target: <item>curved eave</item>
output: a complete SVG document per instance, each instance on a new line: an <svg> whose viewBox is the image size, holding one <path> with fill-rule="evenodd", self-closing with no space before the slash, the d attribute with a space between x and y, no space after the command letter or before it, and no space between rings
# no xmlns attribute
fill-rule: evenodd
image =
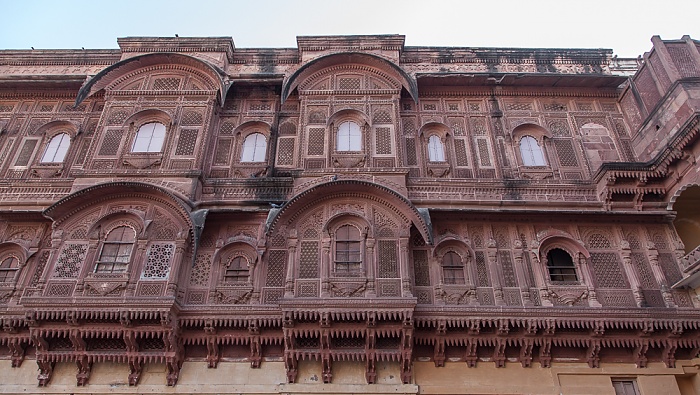
<svg viewBox="0 0 700 395"><path fill-rule="evenodd" d="M393 200L399 202L403 207L404 213L413 223L429 245L433 244L432 228L427 210L420 210L414 206L411 202L402 195L391 189L381 185L370 182L358 180L338 180L320 184L301 192L288 201L274 213L268 222L270 224L268 231L274 227L280 218L288 214L293 214L298 210L297 206L301 203L317 201L331 195L339 193L351 192L355 193L363 189L369 189L368 193L380 196L389 197Z"/></svg>
<svg viewBox="0 0 700 395"><path fill-rule="evenodd" d="M75 106L79 105L82 101L96 92L104 88L116 78L121 75L140 68L158 64L180 64L189 65L201 69L218 84L218 97L221 103L225 97L229 86L225 81L225 72L219 68L203 60L187 55L176 53L165 52L163 53L153 53L140 55L120 61L108 67L101 71L88 81L80 88L75 102Z"/></svg>
<svg viewBox="0 0 700 395"><path fill-rule="evenodd" d="M364 64L376 67L388 67L398 76L402 85L417 104L418 100L418 85L416 79L409 75L400 67L384 58L372 54L353 52L344 52L323 56L311 61L300 68L285 80L282 87L281 98L282 104L288 98L291 93L298 85L303 75L310 75L317 71L327 67L331 67L340 64Z"/></svg>
<svg viewBox="0 0 700 395"><path fill-rule="evenodd" d="M121 181L119 182L112 182L95 185L75 192L63 198L43 211L43 215L55 221L60 219L69 214L84 204L93 200L96 195L101 196L115 196L126 193L137 193L141 192L158 196L165 197L181 209L184 216L189 219L192 209L185 199L177 196L170 191L158 186L141 182Z"/></svg>

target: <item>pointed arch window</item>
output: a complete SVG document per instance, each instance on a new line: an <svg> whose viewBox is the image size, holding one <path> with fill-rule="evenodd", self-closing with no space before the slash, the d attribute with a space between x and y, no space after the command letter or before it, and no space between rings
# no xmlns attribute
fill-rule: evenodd
<svg viewBox="0 0 700 395"><path fill-rule="evenodd" d="M224 284L240 284L247 283L249 275L248 264L248 260L244 257L239 255L231 259L225 269L224 276Z"/></svg>
<svg viewBox="0 0 700 395"><path fill-rule="evenodd" d="M265 160L267 143L266 138L263 134L259 133L252 133L245 138L243 145L242 153L241 158L241 162L264 162Z"/></svg>
<svg viewBox="0 0 700 395"><path fill-rule="evenodd" d="M547 265L550 281L555 282L578 282L578 277L576 271L575 265L571 256L565 251L559 248L554 248L547 253Z"/></svg>
<svg viewBox="0 0 700 395"><path fill-rule="evenodd" d="M130 262L135 241L135 232L130 226L119 226L110 231L107 235L103 243L95 269L95 273L125 273Z"/></svg>
<svg viewBox="0 0 700 395"><path fill-rule="evenodd" d="M354 152L361 151L361 147L362 137L360 125L351 121L341 122L338 128L337 137L337 151L343 151Z"/></svg>
<svg viewBox="0 0 700 395"><path fill-rule="evenodd" d="M450 251L443 255L441 264L443 273L443 280L445 284L465 284L464 264L463 264L461 256L455 252Z"/></svg>
<svg viewBox="0 0 700 395"><path fill-rule="evenodd" d="M539 143L534 137L530 136L524 136L520 141L520 150L522 161L525 166L546 166L544 155L542 148Z"/></svg>
<svg viewBox="0 0 700 395"><path fill-rule="evenodd" d="M3 259L0 263L0 283L12 282L19 267L19 261L17 257L13 256L8 256Z"/></svg>
<svg viewBox="0 0 700 395"><path fill-rule="evenodd" d="M361 235L359 230L355 227L351 225L342 225L336 230L335 253L335 271L339 273L350 273L359 272L362 260L361 249Z"/></svg>
<svg viewBox="0 0 700 395"><path fill-rule="evenodd" d="M429 161L432 162L445 162L445 148L443 143L439 136L435 135L431 135L428 141L428 145Z"/></svg>
<svg viewBox="0 0 700 395"><path fill-rule="evenodd" d="M60 133L52 138L48 144L44 153L41 159L41 163L59 163L64 161L66 155L70 145L70 136L66 133Z"/></svg>
<svg viewBox="0 0 700 395"><path fill-rule="evenodd" d="M166 128L163 124L156 122L148 123L141 126L138 131L132 147L132 152L139 153L150 153L161 152L165 137Z"/></svg>

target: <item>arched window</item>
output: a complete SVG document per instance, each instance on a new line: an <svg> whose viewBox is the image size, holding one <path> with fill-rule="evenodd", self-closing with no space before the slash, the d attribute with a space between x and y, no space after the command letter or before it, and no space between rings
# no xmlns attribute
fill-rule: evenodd
<svg viewBox="0 0 700 395"><path fill-rule="evenodd" d="M445 253L442 259L443 280L445 284L465 284L464 266L460 255L452 251Z"/></svg>
<svg viewBox="0 0 700 395"><path fill-rule="evenodd" d="M19 265L19 260L14 256L10 256L3 259L0 263L0 283L12 282L18 269Z"/></svg>
<svg viewBox="0 0 700 395"><path fill-rule="evenodd" d="M554 248L547 253L547 265L550 281L555 282L578 282L578 279L575 266L571 256L565 251L558 248Z"/></svg>
<svg viewBox="0 0 700 395"><path fill-rule="evenodd" d="M445 153L444 146L439 136L435 135L431 135L429 139L428 144L429 162L445 162Z"/></svg>
<svg viewBox="0 0 700 395"><path fill-rule="evenodd" d="M135 241L135 232L131 227L125 226L119 226L109 232L104 241L102 247L95 269L95 273L122 273L126 272L130 261Z"/></svg>
<svg viewBox="0 0 700 395"><path fill-rule="evenodd" d="M139 129L133 142L132 152L160 152L165 138L166 126L160 123L154 122L142 125Z"/></svg>
<svg viewBox="0 0 700 395"><path fill-rule="evenodd" d="M266 154L266 138L263 134L259 133L252 133L245 138L243 145L242 153L241 158L241 162L264 162Z"/></svg>
<svg viewBox="0 0 700 395"><path fill-rule="evenodd" d="M67 133L62 133L57 135L52 138L47 146L45 151L41 159L41 163L59 163L64 161L66 155L70 145L70 137Z"/></svg>
<svg viewBox="0 0 700 395"><path fill-rule="evenodd" d="M224 275L224 284L236 284L247 283L248 281L249 270L248 269L248 262L246 258L242 256L236 256L230 260L225 270Z"/></svg>
<svg viewBox="0 0 700 395"><path fill-rule="evenodd" d="M526 166L544 166L546 165L543 152L541 147L538 142L534 137L530 136L524 136L520 141L520 150L523 163Z"/></svg>
<svg viewBox="0 0 700 395"><path fill-rule="evenodd" d="M339 273L348 273L359 272L362 260L361 253L361 235L359 230L355 227L351 225L343 225L337 229L336 233L335 250L335 271Z"/></svg>
<svg viewBox="0 0 700 395"><path fill-rule="evenodd" d="M346 121L339 125L337 136L337 151L361 151L362 134L361 133L360 127L356 122Z"/></svg>

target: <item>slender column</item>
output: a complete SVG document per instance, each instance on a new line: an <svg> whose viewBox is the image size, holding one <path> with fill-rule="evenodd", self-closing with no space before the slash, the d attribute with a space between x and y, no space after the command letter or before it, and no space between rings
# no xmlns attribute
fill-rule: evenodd
<svg viewBox="0 0 700 395"><path fill-rule="evenodd" d="M533 305L530 296L530 289L529 291L530 284L528 284L527 279L523 265L524 260L523 257L523 249L522 242L518 239L514 239L514 245L513 254L516 274L520 288L521 296L523 305L528 306Z"/></svg>
<svg viewBox="0 0 700 395"><path fill-rule="evenodd" d="M167 289L166 294L169 296L174 296L176 295L179 276L180 271L182 266L183 266L182 261L184 254L185 249L185 245L183 240L178 240L175 247L175 251L170 264L170 272L168 278Z"/></svg>
<svg viewBox="0 0 700 395"><path fill-rule="evenodd" d="M321 256L321 266L320 270L321 282L321 297L325 298L330 297L330 285L329 281L330 275L330 268L331 264L330 249L331 242L330 238L323 238L321 242L322 243Z"/></svg>
<svg viewBox="0 0 700 395"><path fill-rule="evenodd" d="M412 297L411 286L409 267L409 247L408 249L409 241L409 237L399 237L399 258L401 275L403 287L403 297Z"/></svg>
<svg viewBox="0 0 700 395"><path fill-rule="evenodd" d="M292 298L294 295L294 274L296 255L296 251L298 240L294 231L287 240L288 254L287 269L286 274L284 298Z"/></svg>
<svg viewBox="0 0 700 395"><path fill-rule="evenodd" d="M129 278L125 292L125 296L134 296L136 292L136 286L138 281L146 259L146 248L149 241L145 239L138 239L136 242L136 252L129 266Z"/></svg>
<svg viewBox="0 0 700 395"><path fill-rule="evenodd" d="M365 246L366 248L365 258L367 263L366 267L367 283L367 297L376 297L375 277L376 279L376 261L374 253L375 246L376 240L373 238L367 238Z"/></svg>
<svg viewBox="0 0 700 395"><path fill-rule="evenodd" d="M643 307L645 303L644 298L641 288L639 279L635 270L632 264L630 246L628 241L622 239L621 243L621 247L620 251L623 262L623 266L630 283L630 285L634 295L635 301L638 307Z"/></svg>
<svg viewBox="0 0 700 395"><path fill-rule="evenodd" d="M544 266L547 262L541 262L537 252L539 248L539 242L532 240L530 248L531 260L533 264L533 270L535 285L539 291L540 297L540 302L542 306L554 306L550 299Z"/></svg>
<svg viewBox="0 0 700 395"><path fill-rule="evenodd" d="M677 307L673 298L672 294L670 293L667 280L659 263L658 256L659 256L658 251L654 243L649 242L647 247L647 251L650 264L652 271L657 282L660 286L662 296L667 307Z"/></svg>
<svg viewBox="0 0 700 395"><path fill-rule="evenodd" d="M578 262L582 277L583 277L583 282L587 285L589 306L592 307L602 307L602 306L597 299L597 296L593 284L593 278L590 266L586 257L579 253L578 256Z"/></svg>
<svg viewBox="0 0 700 395"><path fill-rule="evenodd" d="M500 271L498 267L497 256L497 252L496 243L494 239L489 240L489 245L487 249L487 254L488 260L487 264L491 275L492 285L494 292L494 300L496 305L504 305L505 303L503 295L502 285L501 280Z"/></svg>

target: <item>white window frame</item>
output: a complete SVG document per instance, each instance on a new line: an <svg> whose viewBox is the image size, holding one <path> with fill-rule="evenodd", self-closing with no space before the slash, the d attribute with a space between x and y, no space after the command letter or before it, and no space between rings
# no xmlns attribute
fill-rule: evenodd
<svg viewBox="0 0 700 395"><path fill-rule="evenodd" d="M431 135L428 140L428 154L430 162L445 162L445 146L441 138L437 135Z"/></svg>
<svg viewBox="0 0 700 395"><path fill-rule="evenodd" d="M156 153L161 152L164 144L166 132L166 126L159 122L150 122L140 126L133 143L131 152L136 153Z"/></svg>
<svg viewBox="0 0 700 395"><path fill-rule="evenodd" d="M361 126L357 123L353 121L344 121L338 126L337 135L337 142L336 146L338 152L358 152L362 151L362 133Z"/></svg>
<svg viewBox="0 0 700 395"><path fill-rule="evenodd" d="M59 133L52 137L47 145L43 155L42 156L40 162L43 163L60 163L64 162L66 156L71 143L70 139L70 135L66 133Z"/></svg>
<svg viewBox="0 0 700 395"><path fill-rule="evenodd" d="M529 135L525 135L520 140L519 145L521 157L524 166L529 167L538 167L547 166L547 164L544 156L544 152L538 140L534 137Z"/></svg>
<svg viewBox="0 0 700 395"><path fill-rule="evenodd" d="M267 146L267 140L265 135L257 131L246 136L246 137L243 143L240 162L265 162Z"/></svg>

